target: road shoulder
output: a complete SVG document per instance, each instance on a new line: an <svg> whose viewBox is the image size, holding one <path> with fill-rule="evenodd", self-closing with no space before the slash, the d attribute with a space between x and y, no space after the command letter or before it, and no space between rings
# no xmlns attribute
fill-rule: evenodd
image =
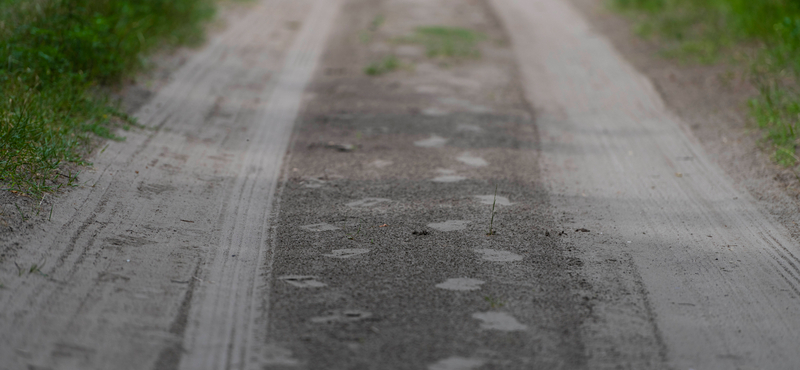
<svg viewBox="0 0 800 370"><path fill-rule="evenodd" d="M749 118L747 100L758 95L758 91L748 80L748 66L731 64L722 61L713 65L703 65L695 63L682 63L678 60L665 58L659 54L661 45L655 40L645 40L635 34L633 21L604 7L602 2L587 0L571 0L589 23L593 30L604 35L622 56L651 81L669 109L681 118L683 128L697 138L711 159L721 167L739 189L748 191L758 202L759 206L788 229L795 240L800 240L800 180L794 172L773 162L761 139L762 133Z"/></svg>

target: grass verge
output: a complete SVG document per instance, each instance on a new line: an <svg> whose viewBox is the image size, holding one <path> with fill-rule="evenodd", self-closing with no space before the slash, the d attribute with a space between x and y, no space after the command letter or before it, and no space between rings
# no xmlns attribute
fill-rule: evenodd
<svg viewBox="0 0 800 370"><path fill-rule="evenodd" d="M36 198L75 182L77 174L64 169L83 164L99 138L123 140L114 134L115 127L126 127L135 122L101 94L100 87L118 84L145 66L144 56L156 48L200 43L203 38L203 24L214 16L213 0L5 0L0 3L0 91L0 181L3 189L30 195Z"/></svg>
<svg viewBox="0 0 800 370"><path fill-rule="evenodd" d="M800 2L793 0L610 0L612 8L633 16L638 22L635 30L643 37L657 37L664 45L664 55L688 62L715 63L725 56L737 63L747 63L752 78L760 93L749 101L750 113L753 120L764 131L764 139L772 148L772 158L779 164L789 167L797 166L798 123L800 119L800 30Z"/></svg>

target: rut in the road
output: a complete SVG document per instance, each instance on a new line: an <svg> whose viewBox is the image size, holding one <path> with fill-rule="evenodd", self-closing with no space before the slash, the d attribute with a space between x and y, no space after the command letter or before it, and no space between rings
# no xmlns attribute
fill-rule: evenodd
<svg viewBox="0 0 800 370"><path fill-rule="evenodd" d="M618 357L619 362L640 368L659 368L662 363L661 348L640 286L621 286L601 297L583 277L583 262L573 256L550 206L542 181L536 125L518 83L512 50L502 27L485 1L357 1L348 2L310 92L312 96L297 127L285 169L287 179L276 224L274 271L276 278L270 296L268 344L283 350L284 362L307 368L439 369L491 367L514 368L591 368L597 354L586 352L585 335L590 321L603 319L591 311L595 301L603 299L638 320L637 337ZM421 46L384 44L422 26L441 23L479 30L491 40L480 60L440 61L427 59ZM401 61L416 64L415 71L405 70L377 78L366 77L359 67L392 52L402 54ZM381 15L386 20L370 45L361 44L356 36ZM495 235L487 236L492 205L496 205ZM610 268L632 269L628 259ZM299 285L297 276L314 283Z"/></svg>
<svg viewBox="0 0 800 370"><path fill-rule="evenodd" d="M113 142L95 158L95 168L79 178L83 186L58 201L51 223L18 238L16 243L3 248L3 255L14 255L20 262L47 260L40 275L10 278L12 261L3 261L3 279L7 289L0 290L0 368L73 369L238 369L259 365L263 346L252 346L258 334L254 322L261 311L264 260L267 234L265 229L283 158L305 86L313 71L340 2L265 0L241 9L229 18L229 27L188 60L135 116L147 129L128 131L126 142Z"/></svg>
<svg viewBox="0 0 800 370"><path fill-rule="evenodd" d="M750 195L740 190L705 152L686 125L667 108L651 81L637 71L565 1L555 0L492 0L512 33L513 44L518 53L525 90L536 110L543 145L542 163L553 205L565 214L564 225L596 231L574 238L577 255L587 263L587 278L601 290L613 289L620 282L647 290L647 310L652 312L666 365L678 369L751 369L760 368L791 369L800 366L797 344L800 339L800 249L797 242L774 217L758 207ZM636 338L639 317L613 312L615 307L599 300L597 308L606 311L607 321L594 324L594 352L604 353L606 367L620 364L618 355L608 348ZM634 270L623 274L606 269L610 260L633 262ZM625 355L628 345L617 345Z"/></svg>

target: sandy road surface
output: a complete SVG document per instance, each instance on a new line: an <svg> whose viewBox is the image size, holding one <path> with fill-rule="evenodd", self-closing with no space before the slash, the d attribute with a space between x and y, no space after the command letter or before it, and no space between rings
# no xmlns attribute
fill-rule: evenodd
<svg viewBox="0 0 800 370"><path fill-rule="evenodd" d="M243 362L258 363L260 354L251 350L258 307L266 297L258 295L265 258L266 226L282 160L305 85L314 70L330 26L337 13L338 1L298 1L266 0L229 19L230 27L184 65L169 84L135 115L148 130L129 134L125 142L112 144L95 162L95 170L80 179L86 186L70 194L56 206L52 222L18 240L9 252L24 266L45 261L41 275L6 280L2 296L0 369L170 369L183 368L242 368ZM12 266L5 266L4 277L12 276Z"/></svg>
<svg viewBox="0 0 800 370"><path fill-rule="evenodd" d="M88 184L59 200L52 221L4 246L0 275L0 369L394 369L619 369L793 369L800 364L796 347L800 334L798 244L729 181L665 107L648 81L622 60L602 37L592 32L567 2L556 0L265 0L230 18L230 27L189 60L137 115L150 130L130 133L126 142L111 144L81 181ZM430 60L422 46L395 41L428 24L471 28L486 35L479 59ZM363 66L394 54L404 67L381 77L366 77ZM42 273L19 276L14 261L25 267L46 260ZM497 194L496 235L486 236L495 190Z"/></svg>
<svg viewBox="0 0 800 370"><path fill-rule="evenodd" d="M589 266L604 259L631 256L642 277L670 365L676 368L715 369L748 368L792 369L800 365L800 356L796 351L800 333L800 307L797 303L800 290L800 252L796 243L779 223L754 206L754 200L731 185L731 181L712 163L674 115L667 111L651 83L620 58L607 41L594 34L567 3L552 0L530 1L495 1L511 33L525 79L526 91L535 108L542 141L543 165L554 207L566 215L565 227L584 227L592 230L592 235L574 240ZM625 317L609 318L607 326L624 325L629 319ZM603 286L602 276L595 276L594 282Z"/></svg>

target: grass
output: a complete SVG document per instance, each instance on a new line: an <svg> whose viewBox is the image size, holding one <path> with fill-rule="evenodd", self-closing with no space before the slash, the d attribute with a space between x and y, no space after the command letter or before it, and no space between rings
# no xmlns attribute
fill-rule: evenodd
<svg viewBox="0 0 800 370"><path fill-rule="evenodd" d="M367 44L371 42L375 34L385 21L385 17L382 15L377 15L370 23L367 30L363 30L359 35L359 38L362 43Z"/></svg>
<svg viewBox="0 0 800 370"><path fill-rule="evenodd" d="M401 66L399 59L392 55L390 55L378 62L374 62L370 64L364 69L364 73L371 76L375 76L379 75L393 71L397 69Z"/></svg>
<svg viewBox="0 0 800 370"><path fill-rule="evenodd" d="M355 240L361 233L361 226L362 220L359 220L358 227L357 225L357 230L353 233L346 233L346 238L350 240Z"/></svg>
<svg viewBox="0 0 800 370"><path fill-rule="evenodd" d="M664 55L686 62L715 63L724 57L748 67L752 78L760 93L749 101L751 119L764 131L764 139L772 148L772 157L777 163L789 167L797 165L798 123L800 119L800 43L800 1L787 0L611 0L612 8L633 15L638 20L637 33L645 37L658 37L664 46ZM738 53L743 49L748 53Z"/></svg>
<svg viewBox="0 0 800 370"><path fill-rule="evenodd" d="M413 35L402 39L401 41L422 44L426 49L427 56L431 58L443 57L458 58L475 58L480 57L480 52L477 46L479 42L485 39L483 34L468 29L460 28L436 26L430 26L426 27L418 27Z"/></svg>
<svg viewBox="0 0 800 370"><path fill-rule="evenodd" d="M494 309L501 308L505 305L505 302L499 300L499 299L489 296L485 296L484 299L489 305L490 309Z"/></svg>
<svg viewBox="0 0 800 370"><path fill-rule="evenodd" d="M2 188L40 198L45 194L75 183L78 173L70 173L66 168L87 164L85 158L93 150L98 138L120 140L114 133L116 128L125 128L134 123L133 119L121 112L117 105L103 97L102 87L116 85L146 66L145 56L157 48L199 43L203 37L203 24L213 16L214 6L211 0L5 0L0 3L0 104L0 181Z"/></svg>
<svg viewBox="0 0 800 370"><path fill-rule="evenodd" d="M28 275L36 273L47 278L47 274L43 273L41 270L46 262L44 259L38 263L33 264L28 268L24 268L16 262L15 263L18 270L18 276L22 276L22 275L27 273Z"/></svg>
<svg viewBox="0 0 800 370"><path fill-rule="evenodd" d="M437 26L428 26L426 27L418 27L412 35L395 39L394 42L422 44L426 49L426 55L430 58L480 58L480 52L478 48L478 43L486 38L482 34L468 29ZM364 73L371 76L378 76L395 70L404 66L394 55L389 55L379 61L371 63L364 68ZM373 20L368 28L360 34L360 40L364 43L370 43L375 33L385 20L381 15Z"/></svg>

